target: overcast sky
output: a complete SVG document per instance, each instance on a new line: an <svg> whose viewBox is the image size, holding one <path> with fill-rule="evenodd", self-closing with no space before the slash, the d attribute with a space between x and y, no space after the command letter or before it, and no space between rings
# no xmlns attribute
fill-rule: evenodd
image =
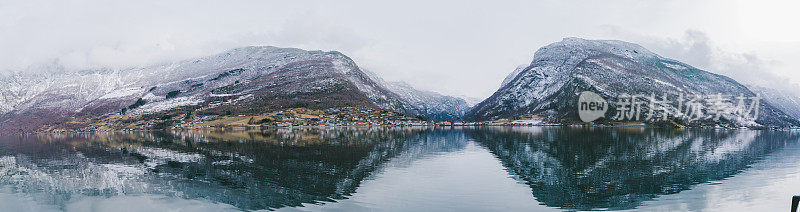
<svg viewBox="0 0 800 212"><path fill-rule="evenodd" d="M402 80L416 87L446 94L485 97L492 94L506 75L519 65L529 63L538 48L566 37L624 40L640 44L661 55L677 59L712 72L728 75L740 81L786 88L800 82L800 51L799 4L795 1L579 1L333 1L135 1L115 2L99 0L72 1L0 0L0 70L7 72L31 71L32 65L58 63L72 70L92 68L141 66L209 55L241 46L258 45L340 51L353 58L361 67L378 73L389 81Z"/></svg>

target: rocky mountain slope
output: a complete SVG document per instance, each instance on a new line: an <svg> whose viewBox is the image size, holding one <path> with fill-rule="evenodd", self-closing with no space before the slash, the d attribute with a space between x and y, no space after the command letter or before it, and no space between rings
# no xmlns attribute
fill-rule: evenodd
<svg viewBox="0 0 800 212"><path fill-rule="evenodd" d="M387 82L372 72L366 71L367 74L377 83L400 96L403 101L411 105L418 110L418 113L424 114L424 118L433 120L446 121L453 121L460 120L462 117L470 107L469 103L464 99L457 97L448 96L430 91L424 91L413 88L412 86L402 81L392 82Z"/></svg>
<svg viewBox="0 0 800 212"><path fill-rule="evenodd" d="M795 119L800 120L800 96L794 93L788 91L775 89L759 86L748 86L749 89L758 94L766 101L772 105L779 109L788 115Z"/></svg>
<svg viewBox="0 0 800 212"><path fill-rule="evenodd" d="M537 51L531 64L514 72L498 91L476 106L465 115L464 119L470 121L479 121L513 117L526 114L542 115L553 121L579 122L577 112L578 94L583 91L593 91L609 101L612 106L619 102L617 98L620 94L648 95L652 94L673 99L681 95L688 97L696 95L708 96L716 94L751 97L756 95L746 87L727 77L698 69L681 62L660 56L638 45L621 41L605 40L588 40L577 38L565 38L564 40L542 47ZM730 124L740 126L788 126L800 124L794 119L765 101L760 101L758 120L742 120L731 114L724 114L716 124ZM678 112L677 106L666 106L666 110ZM613 117L615 110L608 110L605 117Z"/></svg>
<svg viewBox="0 0 800 212"><path fill-rule="evenodd" d="M281 109L302 107L315 109L336 107L363 106L398 112L411 116L426 116L427 107L420 109L404 100L404 98L372 80L348 57L338 52L309 51L291 48L263 47L245 47L210 56L161 65L137 68L90 70L74 72L59 72L47 74L16 74L0 78L0 129L7 131L33 130L44 125L56 125L68 128L74 119L97 117L103 114L116 113L139 114L151 114L188 107L208 113L247 114Z"/></svg>

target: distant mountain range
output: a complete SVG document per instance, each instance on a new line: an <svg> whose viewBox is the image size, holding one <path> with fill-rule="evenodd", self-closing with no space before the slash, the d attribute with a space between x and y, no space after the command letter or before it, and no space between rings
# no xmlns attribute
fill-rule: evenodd
<svg viewBox="0 0 800 212"><path fill-rule="evenodd" d="M443 95L435 92L418 90L414 88L406 82L399 81L395 82L388 82L384 80L376 74L369 71L365 71L371 78L381 86L400 96L404 103L409 104L415 108L419 114L425 114L425 118L434 120L445 121L455 121L460 120L463 115L470 109L471 105L463 98Z"/></svg>
<svg viewBox="0 0 800 212"><path fill-rule="evenodd" d="M765 101L774 106L785 113L791 117L795 119L800 120L800 97L795 93L783 90L769 88L761 86L749 85L748 88L754 92L760 95Z"/></svg>
<svg viewBox="0 0 800 212"><path fill-rule="evenodd" d="M464 119L470 121L482 121L516 117L522 115L539 115L555 122L579 122L577 111L578 95L583 91L593 91L613 104L620 101L616 98L621 94L633 94L666 96L673 99L681 95L686 97L698 95L707 96L721 94L733 97L740 95L753 98L756 94L743 85L728 77L704 71L678 61L660 56L636 44L612 40L588 40L577 38L566 38L561 41L542 47L537 51L531 64L518 68L504 80L500 89L487 99L477 105L465 115ZM739 119L731 114L724 114L717 123L704 124L725 124L737 126L797 126L800 122L774 105L775 101L760 101L758 120L751 121ZM608 110L605 117L612 117L615 110ZM667 110L675 111L679 108L667 106Z"/></svg>
<svg viewBox="0 0 800 212"><path fill-rule="evenodd" d="M263 47L244 47L206 57L149 67L118 70L109 69L91 70L67 73L35 74L19 74L5 77L0 80L0 128L9 131L30 131L45 125L55 125L65 128L77 128L70 125L73 120L91 118L110 113L151 114L188 107L202 110L207 113L250 114L287 108L303 108L320 109L336 107L361 106L398 112L414 117L437 120L458 120L467 109L466 102L461 99L414 89L404 84L387 83L366 74L348 57L338 52L308 51L291 48Z"/></svg>
<svg viewBox="0 0 800 212"><path fill-rule="evenodd" d="M529 115L539 115L556 122L577 121L576 107L577 95L582 91L594 91L612 103L620 93L643 94L657 93L671 95L722 94L753 96L757 93L765 98L760 104L759 117L754 123L725 116L721 123L743 126L800 126L800 98L787 93L758 87L749 88L727 77L698 69L678 61L660 56L638 45L620 41L587 40L578 38L567 38L561 41L543 47L536 52L532 63L518 67L503 81L499 90L485 100L462 97L454 97L416 89L404 82L387 82L375 74L361 69L353 60L340 52L308 51L300 49L256 46L240 48L205 57L154 66L120 69L100 69L68 72L57 66L42 66L43 71L0 76L0 131L32 131L44 126L72 129L81 127L76 120L88 120L110 114L160 114L166 111L202 111L209 114L254 114L291 108L324 109L338 107L366 107L397 112L412 117L440 121L485 121Z"/></svg>

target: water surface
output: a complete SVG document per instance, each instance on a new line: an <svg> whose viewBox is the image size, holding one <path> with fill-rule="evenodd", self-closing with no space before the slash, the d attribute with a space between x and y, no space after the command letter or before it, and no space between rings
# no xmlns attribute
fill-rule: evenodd
<svg viewBox="0 0 800 212"><path fill-rule="evenodd" d="M0 136L0 205L12 211L110 211L122 208L134 211L172 210L193 211L283 210L288 211L509 211L594 210L788 210L791 196L800 192L799 132L774 131L696 129L690 130L628 128L512 127L418 128L383 128L307 128L231 131L134 132L130 133L15 135Z"/></svg>

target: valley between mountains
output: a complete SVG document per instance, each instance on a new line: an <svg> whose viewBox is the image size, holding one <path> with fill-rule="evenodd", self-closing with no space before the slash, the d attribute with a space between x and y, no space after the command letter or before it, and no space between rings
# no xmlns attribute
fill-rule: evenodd
<svg viewBox="0 0 800 212"><path fill-rule="evenodd" d="M463 123L471 125L519 123L557 125L580 123L576 109L578 94L583 91L593 91L610 102L618 102L617 96L622 93L664 93L668 95L711 95L715 94L759 96L764 98L759 104L758 118L754 120L740 120L724 114L720 120L692 122L677 120L683 126L705 126L790 128L800 126L799 100L796 96L766 88L743 85L728 77L698 69L682 62L660 56L636 44L620 41L567 38L536 50L532 63L521 66L512 72L493 95L473 105L472 100L416 89L404 82L387 82L374 73L362 69L351 59L342 53L262 46L243 47L204 57L147 67L66 71L58 65L40 66L41 71L0 76L0 132L102 131L218 127L344 126L359 125L423 125ZM611 126L619 123L601 118L595 124ZM661 122L641 119L642 125L663 126Z"/></svg>

